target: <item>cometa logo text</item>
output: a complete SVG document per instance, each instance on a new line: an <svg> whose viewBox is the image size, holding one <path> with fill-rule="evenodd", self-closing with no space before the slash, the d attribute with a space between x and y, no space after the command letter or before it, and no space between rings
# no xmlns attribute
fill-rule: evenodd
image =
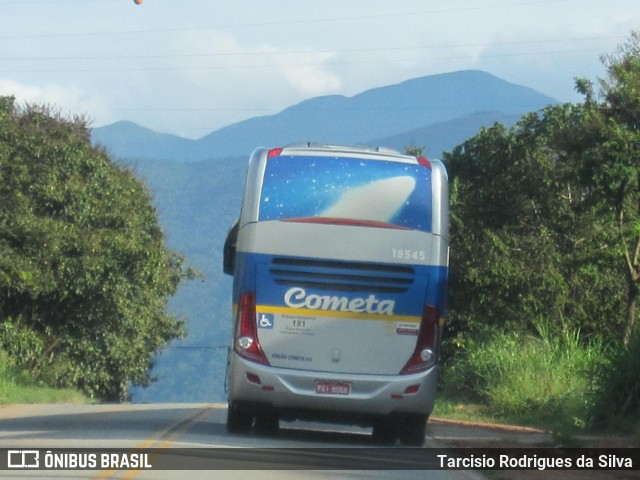
<svg viewBox="0 0 640 480"><path fill-rule="evenodd" d="M379 300L375 295L371 294L366 298L353 298L312 294L307 294L305 289L299 287L295 287L288 290L284 296L284 301L287 306L291 308L304 308L312 310L322 310L390 315L392 315L396 301L390 300Z"/></svg>

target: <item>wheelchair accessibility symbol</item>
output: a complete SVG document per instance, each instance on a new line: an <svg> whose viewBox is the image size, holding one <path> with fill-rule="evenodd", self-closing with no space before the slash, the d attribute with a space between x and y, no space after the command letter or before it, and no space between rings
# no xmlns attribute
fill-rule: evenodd
<svg viewBox="0 0 640 480"><path fill-rule="evenodd" d="M259 313L258 316L258 327L261 328L268 329L272 329L274 325L274 318L273 314L269 314Z"/></svg>

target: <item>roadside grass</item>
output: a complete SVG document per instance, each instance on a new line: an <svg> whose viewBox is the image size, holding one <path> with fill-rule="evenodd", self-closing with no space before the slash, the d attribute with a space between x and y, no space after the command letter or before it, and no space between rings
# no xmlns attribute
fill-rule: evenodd
<svg viewBox="0 0 640 480"><path fill-rule="evenodd" d="M587 431L597 391L597 372L601 371L607 362L607 347L601 339L584 340L578 332L559 332L551 329L546 323L536 324L537 334L513 332L498 332L482 340L469 340L452 360L444 372L441 393L434 415L454 419L497 422L544 428L560 441L568 443L577 433Z"/></svg>
<svg viewBox="0 0 640 480"><path fill-rule="evenodd" d="M17 368L11 358L2 350L0 350L0 404L15 404L62 403L90 403L90 401L85 395L78 391L73 389L59 389L48 387L34 380L28 373Z"/></svg>
<svg viewBox="0 0 640 480"><path fill-rule="evenodd" d="M462 399L449 396L446 392L439 392L436 398L434 409L431 416L436 418L440 418L450 420L476 422L499 423L505 419L500 419L491 413L487 406Z"/></svg>
<svg viewBox="0 0 640 480"><path fill-rule="evenodd" d="M616 349L610 353L609 367L598 372L598 389L593 411L592 421L594 425L634 434L640 443L640 329L638 327L625 347Z"/></svg>

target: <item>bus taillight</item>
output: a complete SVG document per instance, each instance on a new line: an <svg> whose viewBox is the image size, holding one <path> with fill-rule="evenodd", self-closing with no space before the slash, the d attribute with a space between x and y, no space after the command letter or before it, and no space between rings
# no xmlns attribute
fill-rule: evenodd
<svg viewBox="0 0 640 480"><path fill-rule="evenodd" d="M438 334L439 322L439 314L436 306L430 305L426 305L423 311L423 316L415 349L409 360L400 373L406 375L420 372L426 370L435 364L437 360Z"/></svg>
<svg viewBox="0 0 640 480"><path fill-rule="evenodd" d="M422 156L418 156L417 159L418 163L423 166L428 168L431 169L431 164L428 159Z"/></svg>
<svg viewBox="0 0 640 480"><path fill-rule="evenodd" d="M259 364L270 365L260 345L257 334L256 317L256 301L254 292L246 292L241 296L239 308L239 316L234 345L234 349L237 354L246 359Z"/></svg>
<svg viewBox="0 0 640 480"><path fill-rule="evenodd" d="M267 154L267 158L270 158L278 156L282 153L283 149L284 148L274 148L270 150L269 150Z"/></svg>

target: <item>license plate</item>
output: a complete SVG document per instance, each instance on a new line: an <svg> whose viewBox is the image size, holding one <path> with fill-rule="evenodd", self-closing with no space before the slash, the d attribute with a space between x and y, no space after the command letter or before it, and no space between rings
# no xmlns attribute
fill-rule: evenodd
<svg viewBox="0 0 640 480"><path fill-rule="evenodd" d="M330 395L349 395L350 393L351 385L347 383L328 382L322 381L318 381L315 385L315 389L317 394Z"/></svg>

